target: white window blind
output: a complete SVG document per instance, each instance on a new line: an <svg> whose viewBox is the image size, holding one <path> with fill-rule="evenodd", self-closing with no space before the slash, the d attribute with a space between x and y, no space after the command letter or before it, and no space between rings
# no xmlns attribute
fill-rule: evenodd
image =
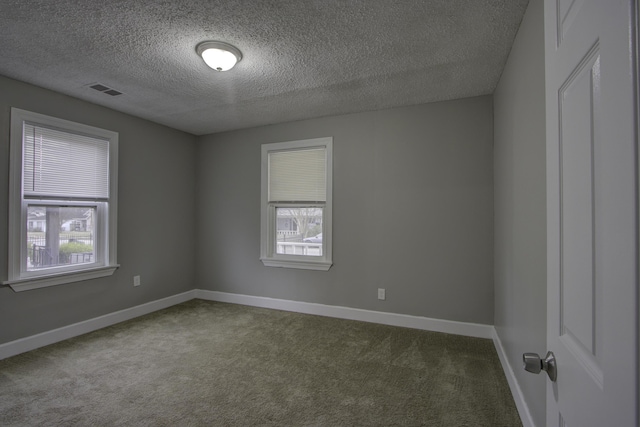
<svg viewBox="0 0 640 427"><path fill-rule="evenodd" d="M315 148L310 149L276 152L271 152L268 156L269 165L268 197L268 202L326 202L326 148Z"/></svg>
<svg viewBox="0 0 640 427"><path fill-rule="evenodd" d="M71 133L26 122L23 127L23 190L25 196L109 199L109 140Z"/></svg>

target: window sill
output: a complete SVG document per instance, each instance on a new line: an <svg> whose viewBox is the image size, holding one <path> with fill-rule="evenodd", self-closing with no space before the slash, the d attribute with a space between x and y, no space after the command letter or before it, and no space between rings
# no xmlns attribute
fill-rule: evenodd
<svg viewBox="0 0 640 427"><path fill-rule="evenodd" d="M327 271L332 267L332 262L326 261L309 261L287 260L282 260L270 258L262 258L261 260L264 265L268 267L276 267L298 269L314 270L323 271Z"/></svg>
<svg viewBox="0 0 640 427"><path fill-rule="evenodd" d="M24 291L63 284L93 279L112 275L120 265L112 265L77 271L44 276L24 278L15 280L4 281L2 285L8 285L16 292Z"/></svg>

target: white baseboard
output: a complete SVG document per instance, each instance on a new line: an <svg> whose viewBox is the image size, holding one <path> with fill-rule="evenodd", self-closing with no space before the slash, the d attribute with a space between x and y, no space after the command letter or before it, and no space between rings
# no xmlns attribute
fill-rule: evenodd
<svg viewBox="0 0 640 427"><path fill-rule="evenodd" d="M0 345L0 360L103 328L187 301L195 298L303 313L411 328L489 339L493 338L493 327L488 325L451 321L399 314L358 309L345 307L245 295L203 290L193 290L73 324L6 343Z"/></svg>
<svg viewBox="0 0 640 427"><path fill-rule="evenodd" d="M195 298L196 291L192 290L179 294L133 307L63 327L6 343L0 345L0 360L9 357L84 334L131 319L187 301Z"/></svg>
<svg viewBox="0 0 640 427"><path fill-rule="evenodd" d="M288 300L204 290L197 289L195 297L201 299L289 311L345 319L361 321L403 327L467 336L491 339L493 338L493 326L489 325L443 320L424 317L359 309L340 306L335 306Z"/></svg>
<svg viewBox="0 0 640 427"><path fill-rule="evenodd" d="M196 289L172 296L112 313L0 345L0 360L103 328L197 298L207 300L223 302L309 314L403 327L474 337L492 339L504 371L524 427L535 427L527 404L501 342L493 326L489 325L461 322L437 319L393 313L373 311L346 307L254 296Z"/></svg>
<svg viewBox="0 0 640 427"><path fill-rule="evenodd" d="M536 427L533 421L530 411L511 365L508 360L505 350L495 328L493 328L493 341L506 377L519 414L523 425L523 427Z"/></svg>
<svg viewBox="0 0 640 427"><path fill-rule="evenodd" d="M492 339L496 349L518 411L524 427L536 427L525 399L495 328L491 325L460 322L384 312L380 312L339 306L334 306L296 301L204 290L197 289L195 297L201 299L238 304L338 318L432 331L481 338Z"/></svg>
<svg viewBox="0 0 640 427"><path fill-rule="evenodd" d="M504 349L494 326L437 319L392 313L381 312L345 307L253 296L205 290L196 290L196 298L215 301L310 314L396 326L482 338L492 339L495 346L519 414L524 427L536 427L513 370L509 363Z"/></svg>

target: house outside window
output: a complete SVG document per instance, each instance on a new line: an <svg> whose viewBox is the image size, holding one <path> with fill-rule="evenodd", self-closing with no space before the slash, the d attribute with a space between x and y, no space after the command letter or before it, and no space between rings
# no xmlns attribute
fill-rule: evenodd
<svg viewBox="0 0 640 427"><path fill-rule="evenodd" d="M4 283L19 291L55 285L111 275L118 266L116 262L117 192L117 161L118 133L18 109L12 107L11 119L9 227L9 279Z"/></svg>
<svg viewBox="0 0 640 427"><path fill-rule="evenodd" d="M321 270L328 270L332 263L332 137L262 145L261 260L265 266Z"/></svg>

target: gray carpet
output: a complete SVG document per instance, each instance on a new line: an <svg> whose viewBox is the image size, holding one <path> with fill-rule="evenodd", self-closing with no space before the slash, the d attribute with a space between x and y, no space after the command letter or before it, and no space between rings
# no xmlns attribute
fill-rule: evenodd
<svg viewBox="0 0 640 427"><path fill-rule="evenodd" d="M0 361L0 426L62 425L67 426L194 426L201 425L226 426L522 426L492 342L488 340L199 300L193 300L186 303L66 341Z"/></svg>

